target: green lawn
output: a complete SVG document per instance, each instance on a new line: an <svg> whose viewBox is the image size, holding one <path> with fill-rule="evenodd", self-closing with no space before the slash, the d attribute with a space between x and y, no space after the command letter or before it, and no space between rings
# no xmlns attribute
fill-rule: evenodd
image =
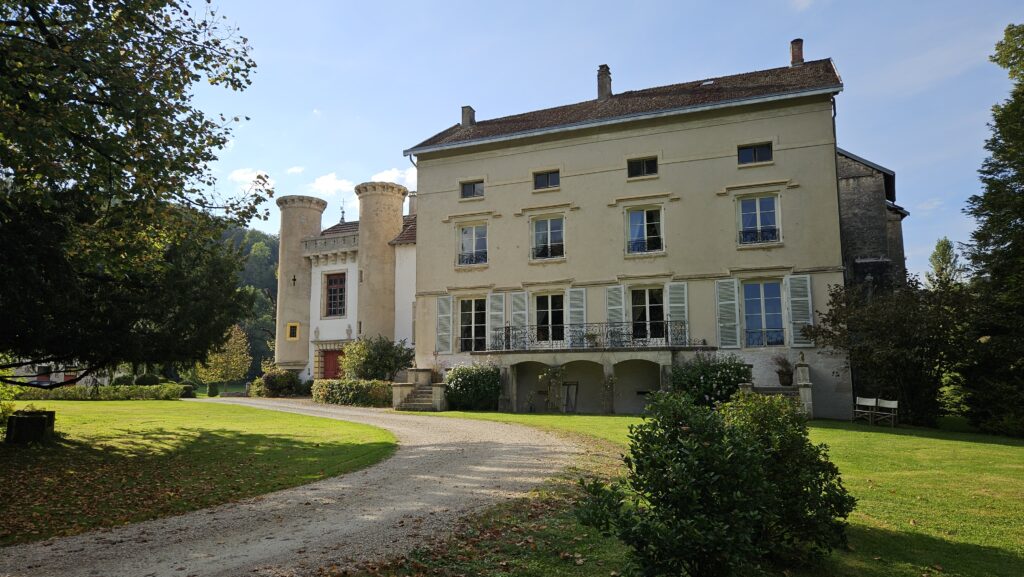
<svg viewBox="0 0 1024 577"><path fill-rule="evenodd" d="M892 429L840 422L812 421L811 439L830 445L832 458L842 471L844 483L860 502L850 520L850 551L835 552L822 566L795 572L800 575L879 576L929 576L1018 577L1024 574L1024 441L978 434L913 428ZM587 575L594 565L567 563L556 549L579 549L571 553L602 560L602 569L621 571L624 564L623 550L615 543L598 538L590 529L575 524L568 505L556 506L559 500L548 497L549 514L523 517L524 504L470 527L486 536L489 527L517 526L541 543L552 528L581 538L544 547L510 547L494 542L479 548L473 539L452 544L452 550L435 550L425 557L427 563L439 563L441 576L469 570L482 574L503 574L500 564L490 572L485 567L499 563L500 554L524 575ZM621 417L447 412L441 416L511 422L602 439L607 453L626 449L628 426L641 420L635 417ZM607 559L606 550L619 551L619 560ZM565 486L560 500L569 503Z"/></svg>
<svg viewBox="0 0 1024 577"><path fill-rule="evenodd" d="M397 445L391 433L374 427L333 420L237 406L178 401L34 401L35 407L57 410L56 427L61 438L52 444L27 448L0 444L0 545L79 533L92 528L111 526L189 511L306 483L366 467L390 455Z"/></svg>

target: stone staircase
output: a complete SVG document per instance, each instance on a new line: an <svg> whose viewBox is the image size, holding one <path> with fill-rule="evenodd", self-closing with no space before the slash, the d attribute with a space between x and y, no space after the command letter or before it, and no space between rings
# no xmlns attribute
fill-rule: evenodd
<svg viewBox="0 0 1024 577"><path fill-rule="evenodd" d="M405 411L434 411L433 398L433 388L431 384L417 384L412 392L396 408L396 410Z"/></svg>

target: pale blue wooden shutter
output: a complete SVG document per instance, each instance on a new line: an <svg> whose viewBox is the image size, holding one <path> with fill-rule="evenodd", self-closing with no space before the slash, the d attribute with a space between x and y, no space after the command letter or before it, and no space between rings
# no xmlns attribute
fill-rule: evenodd
<svg viewBox="0 0 1024 577"><path fill-rule="evenodd" d="M500 350L505 348L505 333L504 329L505 321L505 293L490 293L488 300L488 337L489 349L494 350Z"/></svg>
<svg viewBox="0 0 1024 577"><path fill-rule="evenodd" d="M668 318L669 324L666 333L671 344L686 344L689 335L688 324L688 288L686 282L669 282L666 286L668 309Z"/></svg>
<svg viewBox="0 0 1024 577"><path fill-rule="evenodd" d="M621 285L606 287L606 301L607 323L622 323L626 322L624 296L624 287Z"/></svg>
<svg viewBox="0 0 1024 577"><path fill-rule="evenodd" d="M813 310L811 292L811 279L809 275L796 275L786 277L785 281L788 289L788 302L791 339L792 347L810 347L814 346L813 340L802 334L802 329L813 324Z"/></svg>
<svg viewBox="0 0 1024 577"><path fill-rule="evenodd" d="M438 353L452 353L452 296L442 296L437 298L436 327L436 337L435 348Z"/></svg>
<svg viewBox="0 0 1024 577"><path fill-rule="evenodd" d="M511 348L524 349L528 347L529 341L529 306L528 293L525 291L515 292L510 294L511 300Z"/></svg>
<svg viewBox="0 0 1024 577"><path fill-rule="evenodd" d="M566 296L568 303L568 326L566 330L567 335L570 342L570 346L575 348L582 347L584 343L584 335L586 331L586 288L571 288L566 290Z"/></svg>
<svg viewBox="0 0 1024 577"><path fill-rule="evenodd" d="M738 284L735 279L716 280L717 321L719 342L719 348L740 348L740 326L739 319Z"/></svg>

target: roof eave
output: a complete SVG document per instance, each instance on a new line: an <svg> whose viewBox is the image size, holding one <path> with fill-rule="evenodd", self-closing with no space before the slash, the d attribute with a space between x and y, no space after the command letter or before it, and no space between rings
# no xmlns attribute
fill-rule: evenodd
<svg viewBox="0 0 1024 577"><path fill-rule="evenodd" d="M512 133L503 135L435 145L414 147L403 151L403 156L409 156L427 153L522 139L537 136L567 132L588 128L620 124L630 122L674 116L727 108L785 100L795 98L831 94L837 94L843 90L842 83L828 87L803 90L758 97L737 99L704 105L698 105L652 112L634 114L598 120L586 121Z"/></svg>

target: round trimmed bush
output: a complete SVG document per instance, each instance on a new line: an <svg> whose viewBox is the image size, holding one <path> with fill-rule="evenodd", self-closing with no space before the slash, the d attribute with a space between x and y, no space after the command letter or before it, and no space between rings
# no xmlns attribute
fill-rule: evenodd
<svg viewBox="0 0 1024 577"><path fill-rule="evenodd" d="M219 383L209 383L207 386L207 397L215 397L219 396Z"/></svg>
<svg viewBox="0 0 1024 577"><path fill-rule="evenodd" d="M180 385L182 389L181 393L180 398L196 398L195 389L192 385L183 384Z"/></svg>
<svg viewBox="0 0 1024 577"><path fill-rule="evenodd" d="M492 411L497 410L501 390L500 371L496 366L481 364L456 366L448 371L446 377L446 399L451 410L469 410Z"/></svg>
<svg viewBox="0 0 1024 577"><path fill-rule="evenodd" d="M159 375L151 373L145 373L135 377L134 384L140 386L152 386L160 384L163 381Z"/></svg>
<svg viewBox="0 0 1024 577"><path fill-rule="evenodd" d="M281 369L274 368L267 371L259 378L250 385L250 396L275 397L280 397L294 395L300 388L300 383L297 374L293 372Z"/></svg>
<svg viewBox="0 0 1024 577"><path fill-rule="evenodd" d="M114 377L111 381L111 386L125 386L134 384L135 376L130 374L125 375L121 375Z"/></svg>

